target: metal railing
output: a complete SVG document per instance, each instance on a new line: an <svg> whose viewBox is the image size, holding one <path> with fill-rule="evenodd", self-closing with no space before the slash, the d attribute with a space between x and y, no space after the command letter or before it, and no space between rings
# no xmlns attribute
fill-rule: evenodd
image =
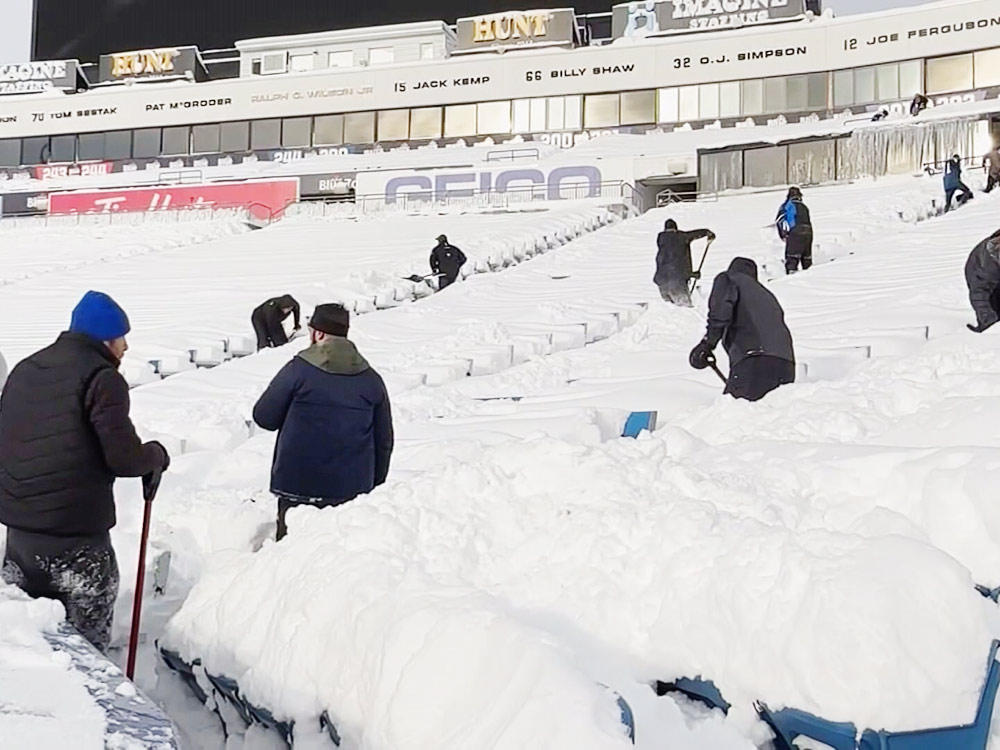
<svg viewBox="0 0 1000 750"><path fill-rule="evenodd" d="M922 171L929 175L935 175L943 172L950 159L942 160L922 163ZM979 168L983 167L983 157L970 156L961 158L961 163L964 167Z"/></svg>
<svg viewBox="0 0 1000 750"><path fill-rule="evenodd" d="M486 156L486 162L501 161L509 161L513 162L517 159L531 159L538 160L540 156L539 148L515 148L489 151Z"/></svg>

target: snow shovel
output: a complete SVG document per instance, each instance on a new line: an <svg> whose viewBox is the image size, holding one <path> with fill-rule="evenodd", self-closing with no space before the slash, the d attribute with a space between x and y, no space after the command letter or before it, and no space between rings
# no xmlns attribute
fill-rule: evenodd
<svg viewBox="0 0 1000 750"><path fill-rule="evenodd" d="M425 276L421 276L417 274L412 275L407 277L403 277L403 281L404 280L410 281L414 283L418 283L425 282L431 279L442 276L444 275L440 273L433 273Z"/></svg>
<svg viewBox="0 0 1000 750"><path fill-rule="evenodd" d="M723 374L717 364L716 358L713 354L709 354L707 360L709 367L713 370L723 383L724 385L728 386L728 381L727 377Z"/></svg>
<svg viewBox="0 0 1000 750"><path fill-rule="evenodd" d="M693 292L701 275L702 269L706 260L709 249L714 240L714 236L712 239L708 239L700 263L691 280L691 285L689 289L689 295Z"/></svg>
<svg viewBox="0 0 1000 750"><path fill-rule="evenodd" d="M144 477L143 482L144 512L140 541L137 575L134 596L132 617L126 673L127 678L133 680L139 634L144 580L146 552L151 516L151 507L159 486L162 475L162 469L157 469L149 475L148 482Z"/></svg>

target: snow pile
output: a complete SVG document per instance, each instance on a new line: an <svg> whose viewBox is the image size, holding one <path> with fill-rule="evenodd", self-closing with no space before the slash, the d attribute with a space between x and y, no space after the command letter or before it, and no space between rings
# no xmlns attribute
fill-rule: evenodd
<svg viewBox="0 0 1000 750"><path fill-rule="evenodd" d="M53 632L63 618L63 606L51 600L31 600L17 589L0 582L0 722L0 742L4 747L49 750L65 748L70 737L74 748L99 750L104 747L105 716L86 689L84 676L72 669L68 655L55 652L42 636L42 631Z"/></svg>

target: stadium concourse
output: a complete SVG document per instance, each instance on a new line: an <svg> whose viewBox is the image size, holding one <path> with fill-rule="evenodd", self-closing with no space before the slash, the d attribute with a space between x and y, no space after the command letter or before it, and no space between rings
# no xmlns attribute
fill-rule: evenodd
<svg viewBox="0 0 1000 750"><path fill-rule="evenodd" d="M752 703L796 707L864 728L912 729L970 722L982 684L984 655L1000 630L997 607L972 587L1000 585L1000 528L993 507L1000 344L993 333L972 335L961 267L972 245L995 230L996 197L984 196L951 215L935 216L939 179L919 176L807 189L817 234L816 267L786 278L770 221L783 194L766 192L677 205L623 220L601 201L547 205L545 210L287 219L255 233L230 219L124 228L10 230L4 248L6 282L0 336L15 361L54 336L81 290L94 285L119 295L134 319L132 414L143 437L163 440L175 457L154 507L139 684L172 715L185 748L280 747L279 734L259 723L247 727L205 679L232 679L245 700L295 732L296 747L331 747L323 715L348 748L623 748L630 745L615 695L631 706L638 748L751 748L769 739ZM338 509L292 511L288 538L274 544L274 501L267 491L273 435L255 433L248 423L252 402L301 342L150 382L144 358L249 333L248 309L271 293L294 293L307 307L336 298L358 308L351 336L390 385L398 442L388 483ZM709 279L738 254L754 258L787 312L799 360L799 381L752 405L723 398L714 375L687 367L687 351L702 336ZM18 746L55 747L67 731L99 748L106 721L78 680L54 667L40 634L60 618L59 608L28 602L4 585L1 597L0 671L33 686L18 715L0 711L0 734ZM717 231L693 311L667 306L651 283L655 235L666 218ZM444 230L483 270L441 293L406 302L404 275L422 271L431 236ZM141 505L138 481L117 484L119 523L112 534L123 573L114 643L126 641ZM732 707L726 716L681 698L658 697L649 684L699 676L713 680ZM157 655L157 647L196 666L209 699L204 708ZM628 413L657 410L658 428L634 441L618 438Z"/></svg>

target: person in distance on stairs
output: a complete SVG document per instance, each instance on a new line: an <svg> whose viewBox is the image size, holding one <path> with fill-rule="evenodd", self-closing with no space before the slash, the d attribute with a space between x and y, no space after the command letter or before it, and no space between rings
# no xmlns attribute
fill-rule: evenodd
<svg viewBox="0 0 1000 750"><path fill-rule="evenodd" d="M809 210L802 200L802 191L797 187L791 187L784 202L779 209L776 219L776 224L779 236L785 243L785 266L787 275L798 271L800 266L802 270L808 270L812 264L813 229Z"/></svg>
<svg viewBox="0 0 1000 750"><path fill-rule="evenodd" d="M110 643L113 609L119 586L119 571L108 531L117 523L113 489L116 477L148 477L170 466L167 451L156 441L141 443L129 416L130 405L128 385L117 369L126 350L130 324L124 311L107 295L90 290L73 310L70 328L52 344L19 363L10 374L0 399L0 522L8 527L2 578L30 595L62 601L68 621L102 653Z"/></svg>
<svg viewBox="0 0 1000 750"><path fill-rule="evenodd" d="M278 297L269 299L253 310L251 320L257 340L257 351L265 348L281 346L287 343L289 339L284 329L283 322L291 313L294 317L294 331L300 330L300 305L289 293Z"/></svg>
<svg viewBox="0 0 1000 750"><path fill-rule="evenodd" d="M985 190L986 193L990 193L1000 182L1000 144L996 144L993 149L986 154L983 159L983 166L987 173L987 184Z"/></svg>
<svg viewBox="0 0 1000 750"><path fill-rule="evenodd" d="M952 200L956 192L961 192L956 201L959 207L963 205L974 197L972 191L963 183L961 178L962 174L961 157L959 154L955 154L946 164L945 171L943 179L946 199L945 212L951 211L952 205Z"/></svg>
<svg viewBox="0 0 1000 750"><path fill-rule="evenodd" d="M710 230L705 228L689 231L680 231L675 220L668 219L665 223L663 232L658 235L657 244L656 269L653 282L658 286L662 298L666 301L682 307L692 307L689 285L690 280L700 278L700 273L694 272L691 254L691 241L707 237L710 242L717 236Z"/></svg>
<svg viewBox="0 0 1000 750"><path fill-rule="evenodd" d="M383 381L348 338L349 312L339 304L317 305L309 324L311 346L298 354L277 374L255 405L252 418L263 429L278 432L272 464L271 491L278 499L276 539L284 538L287 530L285 520L287 509L301 505L328 507L340 505L386 482L394 440L390 401Z"/></svg>
<svg viewBox="0 0 1000 750"><path fill-rule="evenodd" d="M977 324L966 326L971 330L978 333L985 331L1000 320L1000 229L994 234L977 244L969 255L965 268L965 274L971 305L976 314Z"/></svg>
<svg viewBox="0 0 1000 750"><path fill-rule="evenodd" d="M730 364L730 371L725 392L735 398L757 401L779 386L795 381L795 361L792 337L785 323L783 311L775 296L757 280L757 266L753 260L737 256L731 263L728 270L718 275L714 282L709 302L707 333L704 338L691 352L688 362L696 369L704 369L710 365L715 347L721 340L727 351Z"/></svg>
<svg viewBox="0 0 1000 750"><path fill-rule="evenodd" d="M430 255L429 264L433 274L440 274L438 286L439 291L454 283L458 277L462 266L467 262L467 258L461 250L449 243L446 235L442 234L437 237L438 244L434 247Z"/></svg>

